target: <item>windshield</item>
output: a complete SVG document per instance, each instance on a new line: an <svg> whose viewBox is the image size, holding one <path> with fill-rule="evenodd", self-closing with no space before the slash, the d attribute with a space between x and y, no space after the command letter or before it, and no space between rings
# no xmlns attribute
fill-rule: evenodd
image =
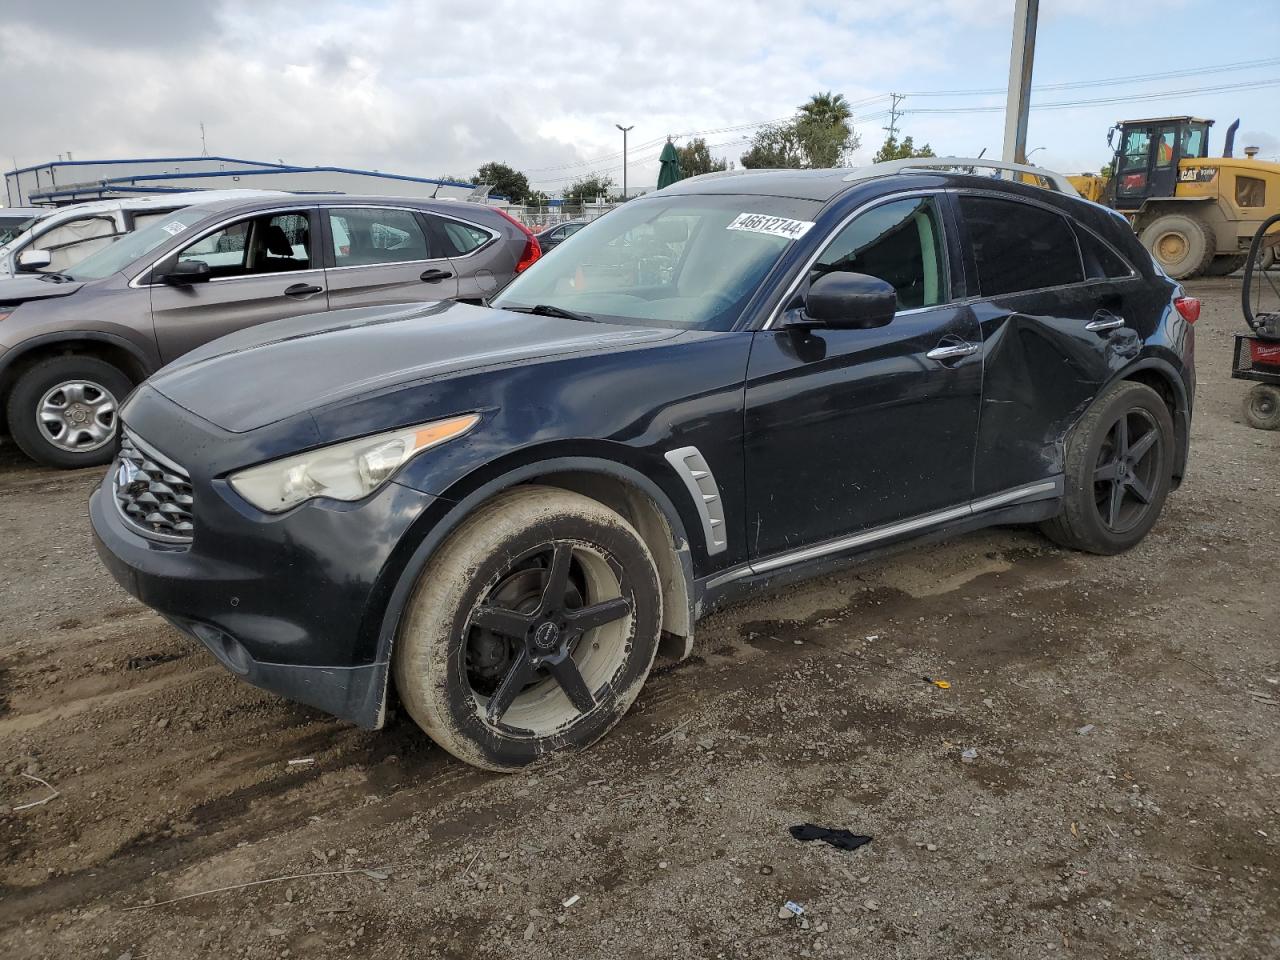
<svg viewBox="0 0 1280 960"><path fill-rule="evenodd" d="M155 224L124 236L76 264L70 276L76 280L89 280L100 279L122 270L135 260L146 255L208 215L208 211L197 208L188 208L171 213Z"/></svg>
<svg viewBox="0 0 1280 960"><path fill-rule="evenodd" d="M819 202L789 198L736 195L663 195L629 202L579 230L556 247L555 252L534 264L490 303L501 309L558 308L601 321L706 330L731 330L760 283L792 242L807 230L820 207Z"/></svg>

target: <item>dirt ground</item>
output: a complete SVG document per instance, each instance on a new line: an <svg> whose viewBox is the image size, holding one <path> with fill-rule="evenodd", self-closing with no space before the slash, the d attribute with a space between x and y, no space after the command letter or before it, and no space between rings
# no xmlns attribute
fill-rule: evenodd
<svg viewBox="0 0 1280 960"><path fill-rule="evenodd" d="M1151 536L1134 552L1110 560L1061 552L1031 530L993 530L769 595L704 620L692 660L660 663L627 719L591 751L506 777L473 771L432 746L401 713L379 733L366 733L238 682L198 648L115 587L92 549L84 502L101 472L51 473L0 449L0 949L4 958L465 957L1275 958L1280 952L1280 437L1245 427L1238 410L1246 385L1229 379L1231 336L1240 328L1237 279L1192 284L1206 305L1198 327L1200 381L1191 473ZM807 821L874 837L854 853L792 839L787 828ZM779 916L787 900L804 907L803 916Z"/></svg>

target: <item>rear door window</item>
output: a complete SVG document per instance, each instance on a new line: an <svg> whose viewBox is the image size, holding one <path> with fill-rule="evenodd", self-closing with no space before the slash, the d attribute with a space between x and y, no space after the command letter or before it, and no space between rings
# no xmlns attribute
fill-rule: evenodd
<svg viewBox="0 0 1280 960"><path fill-rule="evenodd" d="M899 310L939 305L950 299L947 279L945 249L934 199L926 197L917 197L885 203L859 215L838 233L811 268L810 282L831 272L850 272L874 276L891 284L897 294Z"/></svg>
<svg viewBox="0 0 1280 960"><path fill-rule="evenodd" d="M976 264L981 297L990 297L1082 282L1084 274L1074 232L1065 217L1041 207L1013 200L963 194L959 199L960 209L965 220L970 244Z"/></svg>
<svg viewBox="0 0 1280 960"><path fill-rule="evenodd" d="M334 262L337 267L399 263L429 259L431 255L428 239L415 214L406 210L379 208L337 208L328 211Z"/></svg>

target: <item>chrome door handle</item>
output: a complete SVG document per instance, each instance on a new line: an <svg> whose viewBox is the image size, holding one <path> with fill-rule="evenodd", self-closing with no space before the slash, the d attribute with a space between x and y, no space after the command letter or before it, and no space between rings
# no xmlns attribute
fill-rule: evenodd
<svg viewBox="0 0 1280 960"><path fill-rule="evenodd" d="M979 345L967 342L951 343L934 348L926 353L926 358L937 361L942 361L961 358L972 355L980 349Z"/></svg>
<svg viewBox="0 0 1280 960"><path fill-rule="evenodd" d="M1119 328L1125 326L1125 321L1122 317L1112 314L1099 314L1092 320L1085 325L1085 330L1092 332L1100 332Z"/></svg>

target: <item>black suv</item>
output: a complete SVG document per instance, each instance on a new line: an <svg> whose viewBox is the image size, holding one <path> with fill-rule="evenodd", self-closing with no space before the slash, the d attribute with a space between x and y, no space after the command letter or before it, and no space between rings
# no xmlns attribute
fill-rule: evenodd
<svg viewBox="0 0 1280 960"><path fill-rule="evenodd" d="M701 176L629 203L574 235L483 307L452 303L344 310L251 327L195 350L149 379L123 407L123 450L89 505L102 557L118 580L250 682L372 728L383 724L391 681L417 724L454 755L489 770L514 769L552 750L586 746L611 728L639 693L663 634L689 649L698 617L742 590L816 574L912 540L997 524L1036 523L1059 544L1107 555L1132 547L1149 531L1186 465L1193 390L1193 325L1200 306L1156 267L1121 216L1071 194L1016 181L894 165L857 171L790 171Z"/></svg>

